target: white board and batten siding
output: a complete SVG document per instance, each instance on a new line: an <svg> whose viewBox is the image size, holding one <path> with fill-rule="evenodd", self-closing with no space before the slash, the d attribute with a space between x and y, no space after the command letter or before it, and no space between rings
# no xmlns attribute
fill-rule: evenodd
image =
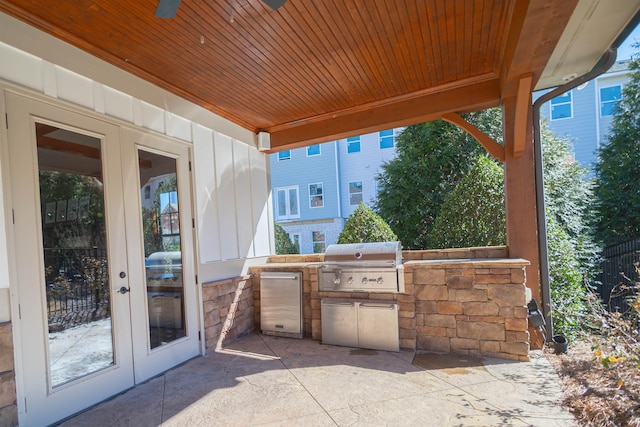
<svg viewBox="0 0 640 427"><path fill-rule="evenodd" d="M0 91L17 86L26 88L33 92L46 95L52 102L70 103L83 108L107 121L123 126L134 126L143 131L159 133L191 145L193 149L193 186L197 240L200 268L200 283L246 273L248 265L273 253L273 233L268 158L255 147L254 134L196 106L178 98L133 76L104 62L98 74L107 69L112 70L105 78L111 86L59 65L49 56L46 60L15 46L16 34L0 30ZM52 45L50 51L72 49L80 68L100 60L70 46L58 46L61 42L41 32L36 36ZM0 24L9 24L22 32L23 26L0 13ZM7 263L6 238L0 245L0 267ZM9 288L9 281L5 268L0 268L0 288ZM134 82L145 89L133 94L127 92ZM165 102L169 111L158 106L157 99L170 100ZM33 35L34 29L24 25L24 31ZM123 88L117 87L118 76L122 76ZM0 214L0 230L4 230L4 219Z"/></svg>

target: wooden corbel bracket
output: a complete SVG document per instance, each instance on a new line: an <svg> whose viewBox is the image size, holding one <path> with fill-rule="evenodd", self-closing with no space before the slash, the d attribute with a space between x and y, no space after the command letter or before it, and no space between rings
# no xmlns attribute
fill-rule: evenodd
<svg viewBox="0 0 640 427"><path fill-rule="evenodd" d="M476 127L465 120L459 115L456 113L448 113L442 116L442 119L464 130L481 144L490 155L501 162L505 162L505 152L504 147Z"/></svg>

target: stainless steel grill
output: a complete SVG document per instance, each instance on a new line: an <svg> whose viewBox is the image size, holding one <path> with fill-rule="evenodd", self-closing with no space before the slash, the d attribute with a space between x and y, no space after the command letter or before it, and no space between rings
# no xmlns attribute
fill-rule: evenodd
<svg viewBox="0 0 640 427"><path fill-rule="evenodd" d="M375 243L343 244L329 245L325 251L324 262L320 270L319 281L319 291L341 291L350 292L354 291L377 292L404 292L402 255L400 242L377 242Z"/></svg>

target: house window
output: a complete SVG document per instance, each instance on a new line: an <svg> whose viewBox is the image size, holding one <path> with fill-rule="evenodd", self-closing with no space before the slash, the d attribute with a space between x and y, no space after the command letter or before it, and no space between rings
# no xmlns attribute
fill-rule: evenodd
<svg viewBox="0 0 640 427"><path fill-rule="evenodd" d="M316 253L323 253L325 250L325 235L323 232L319 231L313 231L312 233L313 245L313 252Z"/></svg>
<svg viewBox="0 0 640 427"><path fill-rule="evenodd" d="M313 156L320 155L320 145L318 144L314 144L316 145L308 146L307 149L307 155L308 157Z"/></svg>
<svg viewBox="0 0 640 427"><path fill-rule="evenodd" d="M387 130L379 132L379 145L380 149L383 149L390 148L394 147L394 141L393 130Z"/></svg>
<svg viewBox="0 0 640 427"><path fill-rule="evenodd" d="M357 137L351 137L347 138L347 153L355 153L360 152L360 136L355 136Z"/></svg>
<svg viewBox="0 0 640 427"><path fill-rule="evenodd" d="M622 98L621 85L615 86L600 88L600 107L601 117L609 116L613 115L614 108Z"/></svg>
<svg viewBox="0 0 640 427"><path fill-rule="evenodd" d="M291 159L291 154L290 150L288 150L284 151L278 152L278 159L279 161L283 160L287 160Z"/></svg>
<svg viewBox="0 0 640 427"><path fill-rule="evenodd" d="M148 185L147 184L144 188L144 199L146 200L150 199L151 195L151 187Z"/></svg>
<svg viewBox="0 0 640 427"><path fill-rule="evenodd" d="M296 250L296 253L300 254L300 233L290 233L289 235L290 239L294 246Z"/></svg>
<svg viewBox="0 0 640 427"><path fill-rule="evenodd" d="M363 201L362 184L361 180L356 182L349 182L349 191L350 205L359 205Z"/></svg>
<svg viewBox="0 0 640 427"><path fill-rule="evenodd" d="M572 94L570 90L564 94L551 99L551 120L556 120L561 119L572 118Z"/></svg>
<svg viewBox="0 0 640 427"><path fill-rule="evenodd" d="M298 186L294 186L290 187L283 187L274 189L276 196L276 204L277 220L286 220L298 218L300 217L299 209Z"/></svg>
<svg viewBox="0 0 640 427"><path fill-rule="evenodd" d="M323 183L316 183L314 184L309 184L309 188L310 206L311 208L320 207L324 207L323 196Z"/></svg>

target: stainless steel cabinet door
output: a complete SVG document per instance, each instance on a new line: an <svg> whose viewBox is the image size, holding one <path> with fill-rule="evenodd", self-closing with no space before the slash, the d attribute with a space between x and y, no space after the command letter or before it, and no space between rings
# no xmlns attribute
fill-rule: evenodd
<svg viewBox="0 0 640 427"><path fill-rule="evenodd" d="M359 347L373 349L392 351L399 351L398 307L397 303L391 302L362 302L358 304L358 341Z"/></svg>

